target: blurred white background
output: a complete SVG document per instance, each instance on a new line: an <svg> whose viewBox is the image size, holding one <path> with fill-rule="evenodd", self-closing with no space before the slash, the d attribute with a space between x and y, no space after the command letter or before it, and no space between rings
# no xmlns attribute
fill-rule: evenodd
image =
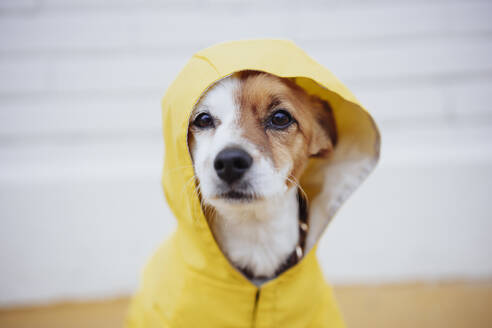
<svg viewBox="0 0 492 328"><path fill-rule="evenodd" d="M131 293L137 285L140 269L162 239L173 229L174 219L166 206L160 184L162 153L160 100L169 84L193 52L223 40L264 37L290 38L335 73L374 115L383 137L381 164L358 192L345 204L323 238L319 255L329 280L337 284L492 278L492 105L492 2L475 0L317 1L243 1L19 0L0 0L0 306L61 300L112 297Z"/></svg>

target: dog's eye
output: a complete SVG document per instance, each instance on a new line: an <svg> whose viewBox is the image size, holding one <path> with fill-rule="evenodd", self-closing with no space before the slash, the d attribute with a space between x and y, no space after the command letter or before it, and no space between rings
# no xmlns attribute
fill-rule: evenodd
<svg viewBox="0 0 492 328"><path fill-rule="evenodd" d="M214 126L214 122L212 117L210 114L206 113L202 113L198 115L193 122L193 126L194 124L195 126L203 129L205 128L209 128Z"/></svg>
<svg viewBox="0 0 492 328"><path fill-rule="evenodd" d="M283 129L289 126L293 121L292 117L287 111L283 110L279 110L275 112L274 112L270 118L269 123L269 124L272 128L279 129Z"/></svg>

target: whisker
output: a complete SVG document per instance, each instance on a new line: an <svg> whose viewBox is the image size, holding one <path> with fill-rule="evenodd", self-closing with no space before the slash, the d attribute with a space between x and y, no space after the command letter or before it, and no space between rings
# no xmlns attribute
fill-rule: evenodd
<svg viewBox="0 0 492 328"><path fill-rule="evenodd" d="M194 175L190 177L191 178L187 180L183 186L181 193L182 195L185 191L185 189L192 180L196 179L195 175Z"/></svg>
<svg viewBox="0 0 492 328"><path fill-rule="evenodd" d="M202 210L204 210L206 206L203 199L200 188L200 181L196 179L196 176L191 177L194 178L195 185L193 189L193 195L197 197L199 201L199 205L200 205ZM196 206L195 202L193 206ZM196 208L193 208L194 212Z"/></svg>
<svg viewBox="0 0 492 328"><path fill-rule="evenodd" d="M304 190L300 185L300 184L294 176L290 175L286 178L291 182L296 186L297 186L303 195L306 201L307 204L309 200L309 199L306 192Z"/></svg>

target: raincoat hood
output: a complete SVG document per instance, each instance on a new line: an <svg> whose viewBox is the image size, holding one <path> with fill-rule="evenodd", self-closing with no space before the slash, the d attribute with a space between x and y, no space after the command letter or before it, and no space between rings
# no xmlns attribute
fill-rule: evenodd
<svg viewBox="0 0 492 328"><path fill-rule="evenodd" d="M374 121L352 94L331 72L316 62L292 42L283 40L250 40L222 43L198 52L189 61L168 89L162 101L163 125L166 155L162 176L162 183L165 195L178 223L176 231L156 252L145 268L141 286L134 298L128 316L127 327L343 327L343 321L335 303L330 287L325 281L316 257L316 245L322 233L337 210L373 169L379 157L380 136ZM254 70L292 79L307 92L327 101L332 107L338 131L338 141L333 153L327 159L311 159L301 179L301 185L308 195L310 232L307 237L306 254L300 262L277 277L258 287L253 284L231 265L219 248L206 221L193 181L194 173L187 140L189 118L195 105L206 90L218 80L243 70Z"/></svg>

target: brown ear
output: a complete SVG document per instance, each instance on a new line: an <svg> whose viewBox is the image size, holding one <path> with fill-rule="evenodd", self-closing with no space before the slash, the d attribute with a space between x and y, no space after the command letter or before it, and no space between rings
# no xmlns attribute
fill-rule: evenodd
<svg viewBox="0 0 492 328"><path fill-rule="evenodd" d="M318 98L313 98L314 117L313 132L309 148L309 153L311 157L317 157L324 158L331 154L337 142L337 133L336 124L332 109L328 102L321 100Z"/></svg>

